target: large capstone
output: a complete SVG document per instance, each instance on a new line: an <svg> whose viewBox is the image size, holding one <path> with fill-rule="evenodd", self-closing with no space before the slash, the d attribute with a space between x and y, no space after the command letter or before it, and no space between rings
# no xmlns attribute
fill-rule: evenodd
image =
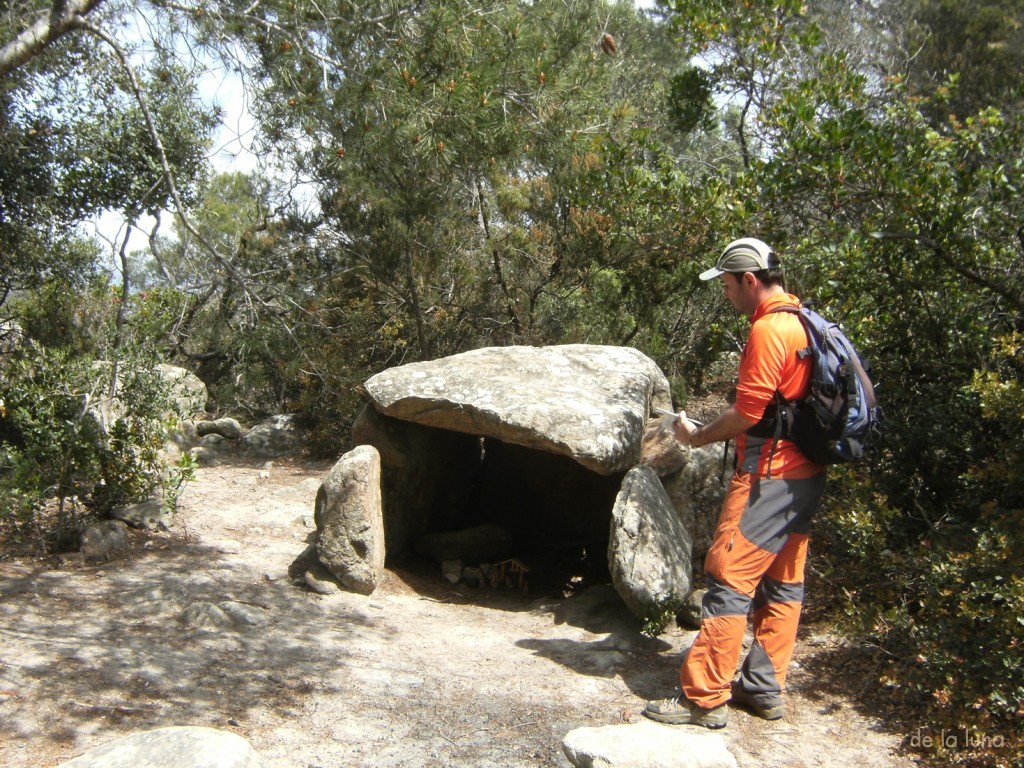
<svg viewBox="0 0 1024 768"><path fill-rule="evenodd" d="M480 349L433 361L414 363L387 370L368 379L364 387L378 410L391 417L449 431L494 438L499 441L568 457L596 473L607 475L625 471L638 463L645 425L651 408L672 406L667 378L652 360L633 348L592 345L564 345L542 348L522 346Z"/></svg>

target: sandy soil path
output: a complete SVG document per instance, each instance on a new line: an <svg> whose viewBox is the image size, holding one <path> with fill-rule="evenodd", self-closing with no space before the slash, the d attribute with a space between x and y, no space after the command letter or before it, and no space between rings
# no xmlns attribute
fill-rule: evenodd
<svg viewBox="0 0 1024 768"><path fill-rule="evenodd" d="M67 558L0 560L0 766L48 768L120 735L166 725L202 725L233 731L247 738L268 763L279 768L569 766L561 750L562 737L574 728L636 721L645 700L669 694L688 634L675 628L657 639L644 637L609 585L594 585L573 596L492 592L448 584L429 574L393 570L373 596L319 595L294 585L286 573L312 533L313 499L328 465L279 460L271 466L243 464L204 468L182 497L179 526L164 534L134 534L135 552L127 559L97 567ZM725 736L740 766L888 768L911 763L896 750L905 735L863 712L846 697L851 682L836 673L841 643L811 627L803 635L794 668L786 720L770 724L734 710ZM188 607L205 603L226 606L238 620L220 628L190 628L179 618Z"/></svg>

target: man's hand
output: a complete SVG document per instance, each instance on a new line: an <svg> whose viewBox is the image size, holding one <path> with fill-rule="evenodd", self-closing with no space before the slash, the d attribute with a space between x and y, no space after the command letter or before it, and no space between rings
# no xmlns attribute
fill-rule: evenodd
<svg viewBox="0 0 1024 768"><path fill-rule="evenodd" d="M672 422L673 432L678 441L684 445L697 447L694 442L694 435L698 430L698 426L688 419L684 411L680 413L676 419Z"/></svg>
<svg viewBox="0 0 1024 768"><path fill-rule="evenodd" d="M700 447L714 443L732 439L753 426L756 422L745 417L736 410L735 404L731 404L711 422L705 425L700 425L687 418L685 412L680 412L677 418L672 422L673 432L678 441L684 445L695 447Z"/></svg>

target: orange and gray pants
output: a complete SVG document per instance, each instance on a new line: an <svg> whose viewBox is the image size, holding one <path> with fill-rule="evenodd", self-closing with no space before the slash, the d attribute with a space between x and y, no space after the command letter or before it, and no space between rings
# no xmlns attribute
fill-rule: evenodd
<svg viewBox="0 0 1024 768"><path fill-rule="evenodd" d="M711 708L725 703L731 696L731 685L741 653L748 615L753 608L754 640L740 672L740 682L748 692L778 697L784 689L786 673L793 652L802 604L804 573L811 518L818 508L825 484L825 471L819 471L809 477L765 479L745 472L735 472L726 495L713 542L705 561L707 591L702 604L702 626L681 668L681 689L689 700L702 707Z"/></svg>

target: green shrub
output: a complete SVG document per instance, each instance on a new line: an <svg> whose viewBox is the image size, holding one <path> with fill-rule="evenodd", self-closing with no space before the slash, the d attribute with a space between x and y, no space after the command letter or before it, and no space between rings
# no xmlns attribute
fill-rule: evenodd
<svg viewBox="0 0 1024 768"><path fill-rule="evenodd" d="M1024 688L1024 651L1020 639L1024 631L1024 510L1006 508L994 503L985 504L972 524L937 522L929 531L908 542L906 514L889 506L871 492L869 483L848 484L840 473L832 504L820 521L827 573L848 628L881 648L888 662L879 670L878 687L890 688L905 712L926 710L927 725L934 731L983 734L1002 748L987 754L983 738L976 749L959 749L961 762L998 760L1007 765L1020 758Z"/></svg>
<svg viewBox="0 0 1024 768"><path fill-rule="evenodd" d="M183 483L191 477L192 466L187 459L165 468L161 454L171 428L179 418L165 382L154 372L151 360L129 356L117 365L119 398L110 402L107 397L115 366L74 357L66 351L29 346L4 360L0 396L0 522L33 533L50 546L59 541L87 515L103 515L114 504L139 501L157 493L173 505Z"/></svg>
<svg viewBox="0 0 1024 768"><path fill-rule="evenodd" d="M651 637L658 637L674 619L686 601L678 597L670 595L660 600L644 618L641 630L642 634Z"/></svg>
<svg viewBox="0 0 1024 768"><path fill-rule="evenodd" d="M60 348L78 356L100 356L105 354L104 347L108 344L119 303L118 295L102 275L97 275L87 282L71 284L59 279L47 280L34 291L20 294L14 303L19 322L28 336L47 348Z"/></svg>

